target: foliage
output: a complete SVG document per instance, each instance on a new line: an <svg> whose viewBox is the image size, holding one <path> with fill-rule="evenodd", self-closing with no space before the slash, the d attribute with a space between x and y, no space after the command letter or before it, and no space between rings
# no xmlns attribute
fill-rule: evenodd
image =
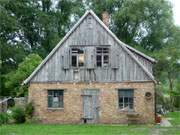
<svg viewBox="0 0 180 135"><path fill-rule="evenodd" d="M170 100L172 104L172 108L174 104L177 108L178 106L178 101L180 104L180 99L178 98L177 98L180 94L179 83L180 85L180 75L179 77L180 71L180 47L179 43L180 39L179 40L180 34L180 28L176 28L173 33L172 38L165 44L168 44L168 46L153 54L158 62L157 63L155 66L155 74L157 79L165 86L167 86L166 88L170 96Z"/></svg>
<svg viewBox="0 0 180 135"><path fill-rule="evenodd" d="M37 53L39 56L44 57L48 54L57 43L64 35L70 27L76 20L84 11L81 0L68 1L60 0L54 3L50 0L39 0L35 1L25 0L13 0L13 2L10 0L0 0L0 43L1 56L0 60L2 64L1 70L1 74L0 78L1 80L0 95L7 96L11 95L15 96L17 92L11 92L10 87L7 87L7 80L6 76L11 74L17 70L19 63L21 63L28 54L33 53ZM75 21L71 21L72 16L74 16ZM19 91L13 88L13 91Z"/></svg>
<svg viewBox="0 0 180 135"><path fill-rule="evenodd" d="M12 117L15 121L15 123L24 123L25 121L25 113L24 108L17 106L16 106L11 109L12 113Z"/></svg>
<svg viewBox="0 0 180 135"><path fill-rule="evenodd" d="M111 19L111 28L114 33L124 42L133 46L138 45L144 48L144 49L152 51L161 49L164 45L163 41L169 37L170 35L171 30L173 22L172 21L172 8L170 3L166 0L106 0L103 2L99 2L99 0L91 0L91 2L90 7L101 17L102 12L106 10L110 13Z"/></svg>
<svg viewBox="0 0 180 135"><path fill-rule="evenodd" d="M34 110L34 107L32 102L31 102L27 104L25 108L25 112L26 116L28 119L31 118L32 118Z"/></svg>
<svg viewBox="0 0 180 135"><path fill-rule="evenodd" d="M162 105L162 108L166 110L171 110L172 106L172 105L170 101L170 97L168 93L168 86L167 88L164 84L160 84L156 86L156 104L158 105ZM156 111L160 111L158 109L160 109L159 107Z"/></svg>
<svg viewBox="0 0 180 135"><path fill-rule="evenodd" d="M7 124L9 120L9 117L7 113L2 113L4 112L0 113L0 125L3 124Z"/></svg>
<svg viewBox="0 0 180 135"><path fill-rule="evenodd" d="M13 71L7 74L5 77L6 80L5 85L6 88L12 90L10 91L11 93L9 94L14 95L20 96L24 95L27 90L26 86L21 86L21 84L31 73L37 66L41 61L42 59L36 54L31 54L29 55L25 58L23 62L22 62L18 65L18 69L15 71Z"/></svg>

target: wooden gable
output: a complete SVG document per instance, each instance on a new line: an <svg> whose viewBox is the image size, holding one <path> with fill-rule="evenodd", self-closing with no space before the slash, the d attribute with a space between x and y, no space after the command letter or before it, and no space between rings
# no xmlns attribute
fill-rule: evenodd
<svg viewBox="0 0 180 135"><path fill-rule="evenodd" d="M148 60L141 55L127 47L114 36L110 30L106 28L96 15L91 11L90 11L85 13L85 14L80 20L73 28L55 48L45 59L37 68L31 75L31 76L26 79L24 83L33 82L75 82L73 81L84 82L88 81L97 82L110 82L133 81L148 81L153 80L152 69L152 61ZM70 65L71 61L70 50L73 47L85 47L85 53L86 57L85 62L85 66L83 69L79 69L75 71ZM106 46L110 48L110 65L106 68L97 68L95 62L95 49L100 46ZM78 79L75 77L78 76Z"/></svg>

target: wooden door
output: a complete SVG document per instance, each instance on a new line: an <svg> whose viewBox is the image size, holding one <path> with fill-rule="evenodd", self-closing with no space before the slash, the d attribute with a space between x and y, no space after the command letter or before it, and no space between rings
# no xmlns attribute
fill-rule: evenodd
<svg viewBox="0 0 180 135"><path fill-rule="evenodd" d="M99 98L98 100L99 96L98 97L99 93L99 90L89 89L85 89L87 90L83 90L82 94L83 100L83 123L98 123L99 115Z"/></svg>

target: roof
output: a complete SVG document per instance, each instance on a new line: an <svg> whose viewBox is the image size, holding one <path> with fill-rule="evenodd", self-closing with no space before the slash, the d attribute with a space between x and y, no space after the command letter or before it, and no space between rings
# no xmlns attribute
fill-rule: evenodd
<svg viewBox="0 0 180 135"><path fill-rule="evenodd" d="M102 22L92 10L87 10L86 12L73 27L63 38L56 46L47 56L41 63L32 73L27 79L23 81L23 85L24 84L30 83L29 82L42 67L51 57L57 50L61 45L65 41L81 23L85 18L87 15L91 14L102 27L116 40L119 44L136 62L144 71L153 81L155 81L154 76L141 64L143 63L140 63L130 50L134 51L135 52L139 55L145 58L151 62L153 63L156 62L155 59L154 59L135 49L126 44L119 40L111 30Z"/></svg>

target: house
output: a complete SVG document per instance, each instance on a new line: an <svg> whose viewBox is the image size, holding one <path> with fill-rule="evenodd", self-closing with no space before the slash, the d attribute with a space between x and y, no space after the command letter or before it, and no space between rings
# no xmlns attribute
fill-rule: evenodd
<svg viewBox="0 0 180 135"><path fill-rule="evenodd" d="M42 62L24 82L24 84L29 84L29 101L33 101L35 108L34 115L44 123L126 123L134 121L141 123L150 123L154 122L155 105L154 94L155 79L152 72L152 68L155 61L154 59L142 53L120 41L107 27L108 21L108 17L106 11L103 15L103 22L98 18L92 10L88 10Z"/></svg>

